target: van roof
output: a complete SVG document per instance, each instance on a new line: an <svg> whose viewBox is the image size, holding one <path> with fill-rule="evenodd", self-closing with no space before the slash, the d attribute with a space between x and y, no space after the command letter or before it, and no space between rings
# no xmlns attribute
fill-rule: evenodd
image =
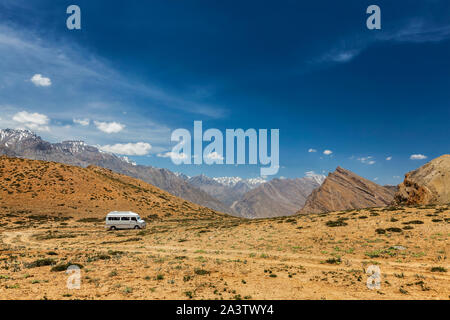
<svg viewBox="0 0 450 320"><path fill-rule="evenodd" d="M129 211L115 211L108 213L108 217L110 215L128 215L139 216L139 214Z"/></svg>

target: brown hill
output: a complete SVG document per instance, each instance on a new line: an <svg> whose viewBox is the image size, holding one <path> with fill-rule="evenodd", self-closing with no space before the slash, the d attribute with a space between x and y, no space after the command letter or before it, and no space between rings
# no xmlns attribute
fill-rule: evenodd
<svg viewBox="0 0 450 320"><path fill-rule="evenodd" d="M131 210L139 213L145 217L151 215L180 217L178 216L186 216L191 218L218 215L215 211L183 200L143 181L116 173L108 169L92 166L85 168L51 162L4 157L0 158L0 206L4 211L54 215L61 214L75 216L104 217L107 212L115 210Z"/></svg>
<svg viewBox="0 0 450 320"><path fill-rule="evenodd" d="M393 189L386 188L361 177L350 171L338 167L334 172L329 174L322 185L317 189L313 191L306 201L305 205L298 213L303 214L316 213L343 210L386 206L392 202L394 194Z"/></svg>
<svg viewBox="0 0 450 320"><path fill-rule="evenodd" d="M418 204L445 204L450 203L450 155L444 155L433 160L421 167L413 171L406 174L404 181L399 186L399 190L395 196L395 202L399 204L413 205Z"/></svg>

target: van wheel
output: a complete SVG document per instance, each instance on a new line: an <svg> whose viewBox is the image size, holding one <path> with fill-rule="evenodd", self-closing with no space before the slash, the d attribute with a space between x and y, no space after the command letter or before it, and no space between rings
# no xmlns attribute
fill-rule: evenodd
<svg viewBox="0 0 450 320"><path fill-rule="evenodd" d="M140 229L140 227L136 225L134 228L135 229Z"/></svg>
<svg viewBox="0 0 450 320"><path fill-rule="evenodd" d="M113 226L109 229L113 231L117 230L115 226Z"/></svg>

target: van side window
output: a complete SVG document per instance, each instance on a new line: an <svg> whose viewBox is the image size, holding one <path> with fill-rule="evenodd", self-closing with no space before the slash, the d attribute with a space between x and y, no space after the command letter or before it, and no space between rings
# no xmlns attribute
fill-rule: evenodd
<svg viewBox="0 0 450 320"><path fill-rule="evenodd" d="M124 221L129 221L130 219L130 217L121 217L121 220Z"/></svg>
<svg viewBox="0 0 450 320"><path fill-rule="evenodd" d="M132 222L133 221L137 221L137 218L135 217L131 217Z"/></svg>

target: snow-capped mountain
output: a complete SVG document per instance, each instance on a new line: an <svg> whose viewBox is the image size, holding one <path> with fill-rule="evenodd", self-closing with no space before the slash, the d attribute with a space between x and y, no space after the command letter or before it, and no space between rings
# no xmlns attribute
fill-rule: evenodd
<svg viewBox="0 0 450 320"><path fill-rule="evenodd" d="M20 129L15 130L13 129L1 129L0 132L0 144L6 145L6 146L15 144L23 141L29 139L37 139L38 137L32 132L28 130Z"/></svg>
<svg viewBox="0 0 450 320"><path fill-rule="evenodd" d="M232 208L242 216L249 218L262 218L293 215L304 205L307 198L313 191L322 184L317 181L322 181L320 177L305 177L296 179L278 178L274 179L266 183L261 184L257 187L249 191L238 201L232 204Z"/></svg>
<svg viewBox="0 0 450 320"><path fill-rule="evenodd" d="M183 180L187 180L191 178L191 177L184 174L180 172L173 172L176 176L183 179Z"/></svg>
<svg viewBox="0 0 450 320"><path fill-rule="evenodd" d="M283 178L279 178L268 181L262 178L256 178L244 179L240 177L220 177L210 178L205 175L201 175L190 178L188 182L192 185L204 191L229 206L240 215L249 218L258 218L292 215L302 207L310 193L321 185L326 177L322 175L312 172L308 172L304 178L291 179Z"/></svg>
<svg viewBox="0 0 450 320"><path fill-rule="evenodd" d="M255 178L243 179L240 177L216 177L211 179L225 186L232 187L236 186L239 182L246 183L249 187L253 188L263 183L267 182L265 179L261 178Z"/></svg>
<svg viewBox="0 0 450 320"><path fill-rule="evenodd" d="M266 182L267 181L261 178L245 179L238 177L217 177L211 178L203 174L198 176L192 177L187 180L188 183L202 190L229 206L231 206L237 201L243 197L245 193L253 189Z"/></svg>
<svg viewBox="0 0 450 320"><path fill-rule="evenodd" d="M259 177L260 178L250 178L245 180L245 184L246 183L253 188L258 186L262 184L267 182L267 180L263 178Z"/></svg>
<svg viewBox="0 0 450 320"><path fill-rule="evenodd" d="M56 149L57 148L59 147L62 148L60 149L73 154L82 152L87 150L90 147L83 141L64 141L61 143L55 144Z"/></svg>

